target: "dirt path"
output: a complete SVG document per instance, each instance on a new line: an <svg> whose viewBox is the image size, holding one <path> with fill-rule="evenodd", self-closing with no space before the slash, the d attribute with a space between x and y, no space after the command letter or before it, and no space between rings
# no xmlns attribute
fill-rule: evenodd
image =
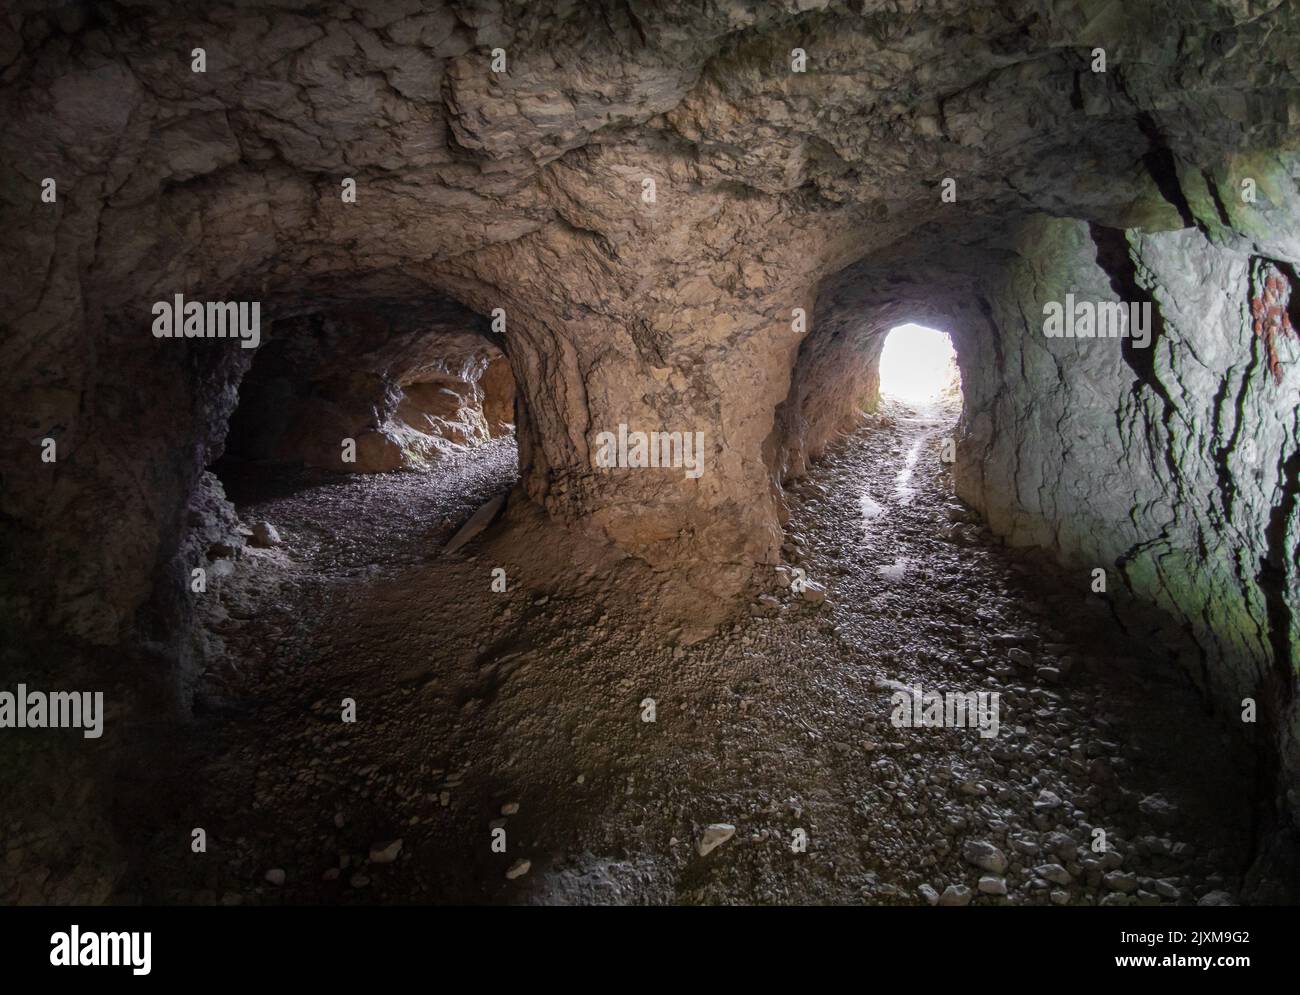
<svg viewBox="0 0 1300 995"><path fill-rule="evenodd" d="M517 561L487 543L444 558L437 549L476 505L510 484L512 453L498 446L467 455L449 472L357 478L259 497L235 487L246 521L272 520L285 546L241 559L209 624L232 665L213 668L183 787L128 895L155 902L449 902L926 903L1142 903L1191 902L1236 885L1249 826L1236 757L1182 680L1141 647L1126 646L1084 581L1029 567L996 544L950 493L939 455L950 417L924 412L863 429L835 444L793 496L787 558L830 592L822 606L773 582L769 600L714 637L687 647L647 636L643 603L620 579L584 563L566 547L515 543ZM978 728L898 728L890 721L898 688L999 694L999 735L984 737ZM735 836L704 858L695 845L708 823L733 823ZM194 825L207 829L208 853L176 852ZM490 570L499 564L511 579L507 594L490 591ZM357 722L340 721L342 699L356 701ZM392 863L374 845L403 840ZM492 851L495 828L505 829L506 853ZM522 859L529 870L513 880L505 874Z"/></svg>

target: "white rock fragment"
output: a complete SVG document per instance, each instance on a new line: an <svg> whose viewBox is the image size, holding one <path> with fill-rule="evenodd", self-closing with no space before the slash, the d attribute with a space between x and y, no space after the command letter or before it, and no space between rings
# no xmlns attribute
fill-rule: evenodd
<svg viewBox="0 0 1300 995"><path fill-rule="evenodd" d="M257 547L268 548L280 545L282 541L280 535L273 525L268 522L260 521L254 526L252 540L252 544Z"/></svg>
<svg viewBox="0 0 1300 995"><path fill-rule="evenodd" d="M698 852L701 857L706 856L714 850L732 838L736 831L736 826L729 824L723 823L709 824L705 829L697 846Z"/></svg>
<svg viewBox="0 0 1300 995"><path fill-rule="evenodd" d="M938 905L948 907L959 907L969 905L972 897L971 889L964 885L950 885L944 891L940 897Z"/></svg>
<svg viewBox="0 0 1300 995"><path fill-rule="evenodd" d="M813 604L820 604L825 602L827 598L827 592L825 587L814 581L805 581L801 594L804 600Z"/></svg>
<svg viewBox="0 0 1300 995"><path fill-rule="evenodd" d="M526 859L521 859L515 861L507 871L505 875L507 879L512 880L516 879L528 873L531 867L531 862Z"/></svg>
<svg viewBox="0 0 1300 995"><path fill-rule="evenodd" d="M969 841L963 848L962 855L966 862L997 875L1004 874L1008 866L1008 861L1002 851L985 841Z"/></svg>
<svg viewBox="0 0 1300 995"><path fill-rule="evenodd" d="M402 850L403 840L399 838L392 841L373 843L370 849L369 857L370 863L381 864L388 864L394 862Z"/></svg>
<svg viewBox="0 0 1300 995"><path fill-rule="evenodd" d="M487 528L505 505L507 495L504 493L491 499L480 507L448 541L442 552L446 555L454 553L471 541Z"/></svg>

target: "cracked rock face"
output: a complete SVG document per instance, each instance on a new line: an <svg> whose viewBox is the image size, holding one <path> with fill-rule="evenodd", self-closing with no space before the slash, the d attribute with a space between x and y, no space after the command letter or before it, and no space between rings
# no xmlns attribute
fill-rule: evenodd
<svg viewBox="0 0 1300 995"><path fill-rule="evenodd" d="M782 411L787 441L777 462L783 472L797 475L857 410L876 402L878 357L885 333L904 319L926 321L952 333L962 371L964 408L954 471L959 495L983 513L992 529L1013 545L1042 547L1078 569L1081 586L1102 569L1105 591L1126 627L1168 647L1222 712L1235 721L1249 702L1269 713L1245 727L1264 754L1280 751L1282 809L1292 806L1300 756L1300 718L1291 689L1300 652L1300 524L1296 517L1300 433L1300 351L1291 346L1281 381L1272 376L1268 342L1255 331L1261 259L1294 260L1294 220L1268 240L1250 239L1229 228L1217 214L1198 214L1196 226L1167 231L1120 230L1078 220L1031 217L966 242L953 242L943 230L923 231L906 251L866 259L824 284L818 307L845 316L823 324L802 349L790 398ZM1137 347L1137 338L1070 338L1045 335L1045 315L1070 295L1076 301L1149 304L1149 346Z"/></svg>
<svg viewBox="0 0 1300 995"><path fill-rule="evenodd" d="M1284 795L1300 772L1296 699L1300 516L1297 340L1251 331L1252 276L1265 261L1293 281L1300 258L1298 15L1279 0L1167 0L1153 4L870 2L583 5L404 1L271 4L16 3L0 19L2 343L3 609L10 626L108 646L133 638L183 575L190 507L213 499L204 469L221 455L240 396L287 413L270 438L239 430L262 457L326 463L349 432L373 471L405 464L416 451L518 427L523 497L560 522L612 543L699 594L700 612L728 602L780 558L783 489L874 394L882 333L908 319L951 330L967 390L957 471L961 492L1009 542L1044 545L1169 619L1219 708L1259 699L1259 736L1279 765ZM278 393L236 341L155 339L150 306L177 293L203 301L260 300L268 353L316 328L331 344ZM1043 305L1070 294L1151 304L1157 328L1150 348L1043 336ZM595 436L620 429L703 433L705 473L596 467ZM476 333L496 313L512 377Z"/></svg>

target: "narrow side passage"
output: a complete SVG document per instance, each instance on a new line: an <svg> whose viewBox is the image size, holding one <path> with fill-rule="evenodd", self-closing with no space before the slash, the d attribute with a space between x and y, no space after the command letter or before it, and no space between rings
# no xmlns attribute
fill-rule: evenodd
<svg viewBox="0 0 1300 995"><path fill-rule="evenodd" d="M386 308L380 303L365 309L314 314L278 323L242 382L222 455L200 481L207 498L191 516L216 596L195 600L206 670L195 709L218 706L226 694L248 693L247 672L261 675L280 664L276 646L289 632L304 640L322 614L335 610L334 595L354 576L383 577L394 570L430 561L475 511L494 498L503 499L518 477L513 376L501 347L474 327L474 316L458 309Z"/></svg>
<svg viewBox="0 0 1300 995"><path fill-rule="evenodd" d="M478 317L463 311L430 315L425 308L387 306L379 302L361 310L320 313L278 322L239 387L239 404L231 418L224 454L230 459L246 462L314 466L338 472L359 473L428 466L454 451L514 432L515 384L501 344L475 327Z"/></svg>
<svg viewBox="0 0 1300 995"><path fill-rule="evenodd" d="M1293 902L1295 770L1300 769L1294 648L1286 640L1300 587L1286 571L1298 561L1283 538L1295 512L1289 469L1296 444L1294 339L1281 333L1280 369L1271 369L1267 328L1281 325L1282 283L1260 279L1259 245L1249 246L1221 228L1208 197L1198 208L1198 227L1113 234L1077 220L1038 216L1010 220L1002 232L934 231L848 267L825 282L818 295L817 322L801 348L789 402L783 408L784 444L775 463L784 480L795 479L878 388L876 359L887 331L908 318L951 328L960 357L964 414L955 437L955 490L1009 546L1044 549L1073 569L1071 580L1083 592L1101 585L1128 631L1177 659L1221 722L1257 750L1259 762L1242 769L1256 810L1255 869L1241 898L1249 902ZM1098 324L1090 318L1118 311L1128 324ZM1080 315L1078 327L1053 319L1067 312Z"/></svg>
<svg viewBox="0 0 1300 995"><path fill-rule="evenodd" d="M922 444L912 473L913 501L895 501L892 487L919 434L929 429L882 419L833 444L797 491L786 556L829 590L820 602L775 583L744 620L694 646L647 645L641 586L612 583L571 545L529 545L519 534L486 536L452 556L415 556L441 504L433 495L412 519L404 512L416 474L377 474L258 506L286 524L276 583L254 597L231 591L228 641L242 667L224 683L231 704L190 773L205 789L202 813L180 805L176 825L161 827L133 896L159 902L743 902L1103 904L1221 901L1236 888L1248 830L1233 748L1204 717L1184 679L1164 668L1158 650L1123 641L1102 604L1077 593L1078 584L996 546L973 514L952 496L938 435ZM978 728L911 727L893 722L901 689L999 694L1000 737L985 739ZM507 469L488 446L455 463L459 494L496 487ZM224 842L221 860L195 861L162 844L199 821ZM695 849L704 826L729 822L736 834L705 860ZM462 597L486 585L495 564L510 577L510 597ZM856 504L865 482L889 511L864 525ZM490 826L507 829L507 853L484 846ZM358 722L338 721L343 698L357 702Z"/></svg>

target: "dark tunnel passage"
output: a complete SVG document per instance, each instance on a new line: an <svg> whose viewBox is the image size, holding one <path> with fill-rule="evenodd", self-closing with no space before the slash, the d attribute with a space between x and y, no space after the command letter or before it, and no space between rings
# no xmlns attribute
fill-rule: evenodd
<svg viewBox="0 0 1300 995"><path fill-rule="evenodd" d="M0 903L17 905L764 904L1132 907L1294 904L1300 897L1300 365L1296 14L1285 5L1173 0L1165 7L1057 3L895 13L859 4L578 6L347 0L336 5L70 3L0 14L0 260L12 277L0 291L0 802ZM18 687L103 694L95 737L28 720ZM200 71L172 40L209 39Z"/></svg>
<svg viewBox="0 0 1300 995"><path fill-rule="evenodd" d="M241 381L239 403L232 415L222 454L228 460L263 464L302 465L342 472L369 473L428 465L460 449L513 434L515 389L509 362L499 345L477 330L478 318L464 315L464 330L455 331L453 316L434 320L424 309L409 309L310 315L273 324L269 340Z"/></svg>
<svg viewBox="0 0 1300 995"><path fill-rule="evenodd" d="M201 673L195 692L199 710L235 695L266 692L259 668L285 651L267 644L267 608L286 616L318 612L349 579L429 560L440 547L466 542L482 525L473 513L501 500L517 479L516 388L502 341L477 315L445 301L370 301L276 321L238 385L238 401L198 488L204 495L191 512L190 529L207 542L201 556L215 584L212 598L197 599Z"/></svg>

